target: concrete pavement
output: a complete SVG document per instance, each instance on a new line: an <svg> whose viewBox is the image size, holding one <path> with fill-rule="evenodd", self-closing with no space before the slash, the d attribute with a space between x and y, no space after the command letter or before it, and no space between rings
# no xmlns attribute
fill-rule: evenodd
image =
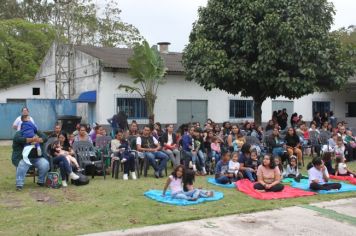
<svg viewBox="0 0 356 236"><path fill-rule="evenodd" d="M90 236L126 236L130 235L141 236L145 235L160 236L168 235L171 236L215 235L213 236L228 235L247 235L251 236L258 235L329 235L337 236L339 235L346 236L356 235L356 198L351 199L345 199L308 205L299 206L284 208L276 210L253 213L249 214L235 215L213 218L170 224L151 226L133 229L90 234Z"/></svg>

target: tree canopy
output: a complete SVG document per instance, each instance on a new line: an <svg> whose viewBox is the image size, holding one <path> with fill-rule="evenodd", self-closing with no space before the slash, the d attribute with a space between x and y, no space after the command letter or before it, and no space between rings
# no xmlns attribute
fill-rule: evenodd
<svg viewBox="0 0 356 236"><path fill-rule="evenodd" d="M47 51L54 39L55 34L53 28L45 24L35 24L19 19L15 19L13 20L0 20L0 88L4 88L21 83L33 80L38 68L42 61Z"/></svg>
<svg viewBox="0 0 356 236"><path fill-rule="evenodd" d="M333 5L326 0L209 0L207 6L199 9L199 18L193 27L187 47L184 49L183 62L188 80L193 80L208 90L215 88L223 90L235 95L240 94L245 97L252 97L254 101L254 117L257 124L261 122L261 107L264 100L269 97L284 96L291 99L318 91L327 91L340 89L344 85L348 78L354 72L348 56L341 46L340 41L337 35L329 32L333 21L334 9Z"/></svg>
<svg viewBox="0 0 356 236"><path fill-rule="evenodd" d="M68 4L64 4L59 7L58 1L40 0L3 0L0 7L0 88L6 87L28 81L33 79L43 59L51 44L55 38L55 34L60 35L61 43L71 43L77 45L85 44L89 45L110 47L125 46L132 46L134 43L142 40L138 30L133 26L122 21L120 17L121 11L114 0L110 0L100 1L105 3L103 8L96 5L96 0L73 0ZM60 11L68 14L64 16L68 19L69 25L55 25L56 19ZM26 40L22 37L29 37ZM17 35L17 31L21 32Z"/></svg>

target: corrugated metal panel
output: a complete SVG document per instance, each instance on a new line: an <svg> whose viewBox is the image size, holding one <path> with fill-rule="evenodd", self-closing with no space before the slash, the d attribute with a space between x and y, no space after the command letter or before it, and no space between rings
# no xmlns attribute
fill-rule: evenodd
<svg viewBox="0 0 356 236"><path fill-rule="evenodd" d="M58 116L65 115L76 115L76 105L69 100L42 99L35 99L33 100L27 100L27 106L30 110L30 114L34 119L37 126L40 130L53 130L55 124L57 120Z"/></svg>
<svg viewBox="0 0 356 236"><path fill-rule="evenodd" d="M21 115L21 108L25 105L28 107L31 116L34 120L36 124L39 129L44 131L49 130L53 130L55 124L57 120L58 116L67 115L76 115L76 104L71 102L70 100L41 99L34 99L32 100L27 100L26 104L14 103L0 104L0 120L2 125L0 127L0 139L12 139L15 132L16 131L12 129L12 125L17 116Z"/></svg>
<svg viewBox="0 0 356 236"><path fill-rule="evenodd" d="M19 103L9 103L11 104L3 103L5 104L0 104L0 119L1 123L0 130L0 139L12 139L16 131L12 127L13 123L18 116L21 115L21 110L24 105L25 104Z"/></svg>

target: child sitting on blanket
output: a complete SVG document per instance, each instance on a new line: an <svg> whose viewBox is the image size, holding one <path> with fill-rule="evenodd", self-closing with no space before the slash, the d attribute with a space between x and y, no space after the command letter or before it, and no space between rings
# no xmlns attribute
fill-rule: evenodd
<svg viewBox="0 0 356 236"><path fill-rule="evenodd" d="M335 174L337 176L347 176L356 177L356 173L352 171L349 170L345 162L346 162L346 158L344 157L339 156L337 157L336 157Z"/></svg>
<svg viewBox="0 0 356 236"><path fill-rule="evenodd" d="M214 193L213 191L208 191L198 188L200 189L195 189L193 185L193 184L195 180L195 171L191 170L192 169L187 169L184 174L183 181L183 190L186 192L190 192L199 191L199 193L198 197L203 198L211 197L215 194Z"/></svg>
<svg viewBox="0 0 356 236"><path fill-rule="evenodd" d="M288 163L287 167L283 173L283 177L286 178L295 178L293 179L297 182L300 182L300 179L305 178L307 177L303 177L299 172L297 161L297 157L294 155L293 154L290 158L289 165Z"/></svg>
<svg viewBox="0 0 356 236"><path fill-rule="evenodd" d="M196 201L199 197L200 193L199 190L186 192L183 189L182 185L183 181L183 177L185 174L185 169L183 165L178 165L174 170L167 180L163 190L163 197L165 197L166 191L168 187L170 188L171 192L171 197L175 199L181 199L191 201Z"/></svg>
<svg viewBox="0 0 356 236"><path fill-rule="evenodd" d="M234 182L237 180L234 178L234 174L228 172L229 168L230 152L226 151L222 153L222 159L216 164L215 175L215 181L220 184L231 184L229 183Z"/></svg>
<svg viewBox="0 0 356 236"><path fill-rule="evenodd" d="M329 179L329 175L327 169L324 164L322 160L317 157L313 159L312 164L314 166L309 169L308 168L309 184L309 188L316 191L321 190L328 190L326 191L333 190L331 189L337 190L341 188L341 184L339 183L328 183Z"/></svg>
<svg viewBox="0 0 356 236"><path fill-rule="evenodd" d="M238 161L239 153L237 152L233 152L232 155L232 157L230 161L229 162L229 168L228 173L230 174L234 174L234 178L239 179L237 178L242 178L242 174L239 172L240 164Z"/></svg>

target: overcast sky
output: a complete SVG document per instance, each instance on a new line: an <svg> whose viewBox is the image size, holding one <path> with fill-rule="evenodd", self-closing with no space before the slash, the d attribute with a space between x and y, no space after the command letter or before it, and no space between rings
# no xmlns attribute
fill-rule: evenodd
<svg viewBox="0 0 356 236"><path fill-rule="evenodd" d="M119 2L119 7L122 11L121 16L123 21L131 24L137 27L142 35L147 39L150 44L155 44L158 42L167 41L171 43L169 50L178 52L182 51L184 47L188 42L188 38L192 27L192 23L198 19L197 11L200 6L205 6L208 0L115 0ZM356 25L356 0L330 0L334 3L336 10L333 29L337 29L343 27L347 27L351 25ZM100 0L96 2L101 2Z"/></svg>

